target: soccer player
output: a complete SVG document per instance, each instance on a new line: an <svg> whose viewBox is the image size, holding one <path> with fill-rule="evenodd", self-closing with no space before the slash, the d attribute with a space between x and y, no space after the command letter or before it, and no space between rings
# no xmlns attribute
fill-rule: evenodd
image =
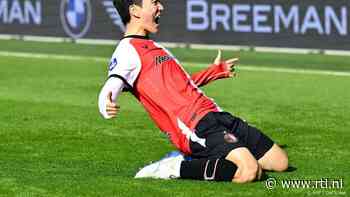
<svg viewBox="0 0 350 197"><path fill-rule="evenodd" d="M190 75L186 72L177 59L167 50L162 46L149 38L149 34L158 32L161 15L164 8L160 0L115 0L114 4L126 26L126 32L113 54L109 67L108 79L101 91L99 97L99 111L105 119L115 118L118 113L119 107L117 101L122 91L130 91L143 106L161 131L167 134L173 145L183 154L172 154L161 160L142 169L136 174L135 178L155 178L168 179L173 178L220 181L232 181L238 183L246 183L260 179L262 170L283 171L288 168L288 159L286 153L268 137L259 130L241 119L223 111L212 99L208 97L198 88L215 80L235 76L234 67L239 59L222 60L220 51L213 64L203 71ZM185 156L190 156L192 160L185 160Z"/></svg>

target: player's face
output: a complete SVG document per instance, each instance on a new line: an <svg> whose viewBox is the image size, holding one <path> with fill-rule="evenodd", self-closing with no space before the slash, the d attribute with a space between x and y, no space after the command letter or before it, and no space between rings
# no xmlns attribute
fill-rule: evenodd
<svg viewBox="0 0 350 197"><path fill-rule="evenodd" d="M159 29L159 21L161 13L164 9L163 5L161 4L160 0L143 0L142 8L141 11L140 16L142 27L146 32L151 33L157 33Z"/></svg>

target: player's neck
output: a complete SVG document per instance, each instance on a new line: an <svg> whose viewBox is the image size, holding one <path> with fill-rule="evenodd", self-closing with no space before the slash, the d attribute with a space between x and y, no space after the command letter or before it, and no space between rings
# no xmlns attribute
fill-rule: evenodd
<svg viewBox="0 0 350 197"><path fill-rule="evenodd" d="M129 23L126 27L126 32L125 30L124 36L136 35L141 36L148 36L149 33L143 28L138 25L131 23Z"/></svg>

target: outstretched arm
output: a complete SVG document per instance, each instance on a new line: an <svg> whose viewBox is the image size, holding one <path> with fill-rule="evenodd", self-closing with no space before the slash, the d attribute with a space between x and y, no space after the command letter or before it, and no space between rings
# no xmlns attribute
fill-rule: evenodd
<svg viewBox="0 0 350 197"><path fill-rule="evenodd" d="M234 77L236 74L234 71L234 67L238 62L239 58L234 58L224 61L221 58L221 50L219 50L216 58L213 64L211 65L206 69L196 73L191 76L191 78L198 87L202 86L208 84L208 83L218 79Z"/></svg>
<svg viewBox="0 0 350 197"><path fill-rule="evenodd" d="M120 107L116 103L117 98L121 93L124 87L124 84L122 80L118 78L113 78L113 77L108 79L101 91L99 95L98 104L99 110L102 116L106 119L110 119L115 117Z"/></svg>
<svg viewBox="0 0 350 197"><path fill-rule="evenodd" d="M215 64L210 65L209 67L204 70L198 72L191 75L191 78L198 87L203 86L209 83L218 79L233 77L231 71L227 69L228 65L224 62L221 62L221 63L217 65Z"/></svg>

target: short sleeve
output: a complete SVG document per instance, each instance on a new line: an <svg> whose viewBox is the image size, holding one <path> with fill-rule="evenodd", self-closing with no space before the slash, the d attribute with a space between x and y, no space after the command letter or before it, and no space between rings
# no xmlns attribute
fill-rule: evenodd
<svg viewBox="0 0 350 197"><path fill-rule="evenodd" d="M139 56L135 48L130 44L129 39L123 39L119 44L112 56L111 60L110 60L108 76L111 77L116 77L121 79L130 88L133 88L136 80L140 72L141 68L141 61Z"/></svg>

